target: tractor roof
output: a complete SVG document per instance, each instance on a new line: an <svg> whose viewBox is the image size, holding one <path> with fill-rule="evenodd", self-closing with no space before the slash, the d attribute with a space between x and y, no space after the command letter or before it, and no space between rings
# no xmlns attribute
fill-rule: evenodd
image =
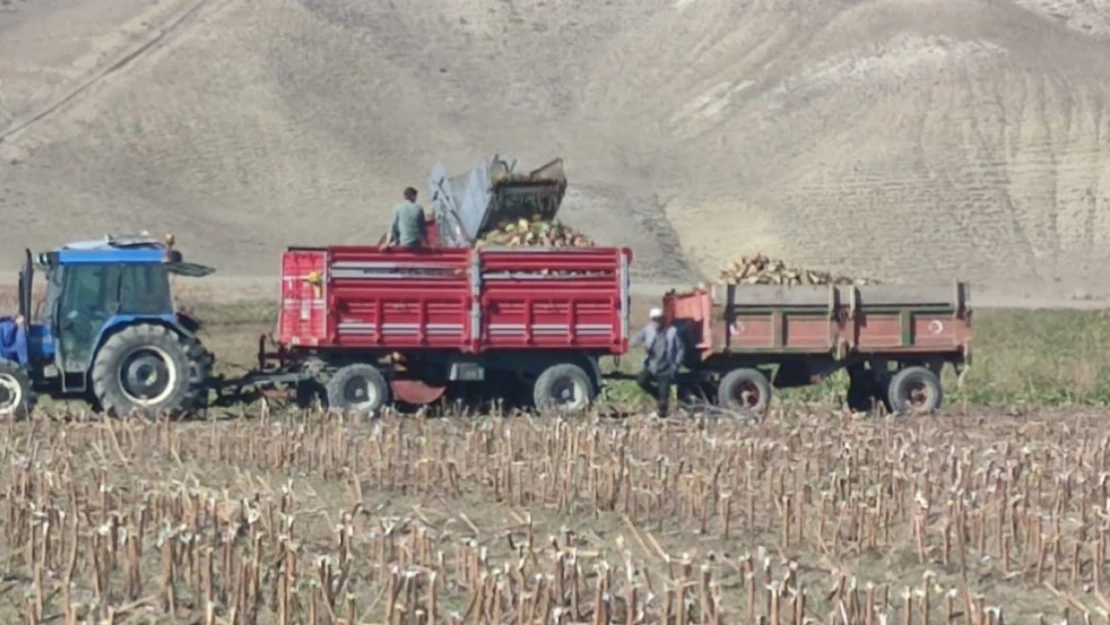
<svg viewBox="0 0 1110 625"><path fill-rule="evenodd" d="M146 233L136 235L125 235L121 236L107 235L102 239L68 243L53 253L40 255L40 264L45 265L56 263L64 265L71 264L129 264L166 263L172 273L191 276L200 277L211 274L214 269L193 263L185 263L180 252L172 248L173 236L167 234L165 238L153 237Z"/></svg>
<svg viewBox="0 0 1110 625"><path fill-rule="evenodd" d="M118 236L107 234L103 239L74 242L62 246L61 250L80 250L87 251L92 250L101 251L131 249L149 249L164 250L168 249L166 240L153 237L146 233L138 235L130 235Z"/></svg>
<svg viewBox="0 0 1110 625"><path fill-rule="evenodd" d="M56 253L56 260L62 264L79 263L137 263L166 262L169 249L165 241L144 234L138 235L115 236L108 234L103 239L72 242L62 246Z"/></svg>

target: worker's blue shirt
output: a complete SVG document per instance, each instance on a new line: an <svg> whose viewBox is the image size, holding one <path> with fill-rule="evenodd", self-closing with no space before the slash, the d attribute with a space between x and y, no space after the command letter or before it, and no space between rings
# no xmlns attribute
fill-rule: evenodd
<svg viewBox="0 0 1110 625"><path fill-rule="evenodd" d="M639 331L633 341L633 345L643 345L646 350L645 366L653 375L672 375L677 372L684 360L685 354L685 349L675 327L669 325L661 334L658 324L650 323Z"/></svg>

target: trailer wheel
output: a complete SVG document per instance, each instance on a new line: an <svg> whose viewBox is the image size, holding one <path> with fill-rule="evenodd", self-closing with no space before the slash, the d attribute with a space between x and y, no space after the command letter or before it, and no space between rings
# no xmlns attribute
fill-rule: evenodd
<svg viewBox="0 0 1110 625"><path fill-rule="evenodd" d="M943 401L943 389L938 376L927 368L919 366L912 366L903 369L891 377L888 392L888 399L893 412L903 414L917 414L931 412L939 409Z"/></svg>
<svg viewBox="0 0 1110 625"><path fill-rule="evenodd" d="M753 414L761 413L768 407L772 392L771 384L765 375L757 369L749 368L739 368L728 373L721 379L718 389L718 405L723 408Z"/></svg>
<svg viewBox="0 0 1110 625"><path fill-rule="evenodd" d="M590 377L584 369L575 364L564 363L550 366L539 375L533 386L533 398L536 408L542 411L548 410L571 413L586 410L593 401L595 393Z"/></svg>
<svg viewBox="0 0 1110 625"><path fill-rule="evenodd" d="M15 362L0 359L0 419L23 419L30 413L34 406L36 399L31 380L27 372Z"/></svg>
<svg viewBox="0 0 1110 625"><path fill-rule="evenodd" d="M191 407L194 398L191 392L191 368L186 347L176 333L162 326L144 324L127 327L108 338L95 357L91 373L93 392L102 409L118 416L127 416L137 411L147 418L153 418L164 412L174 415Z"/></svg>
<svg viewBox="0 0 1110 625"><path fill-rule="evenodd" d="M390 387L385 377L376 366L359 363L345 366L336 371L326 382L325 391L329 408L346 412L350 411L364 417L376 416L379 412L390 400Z"/></svg>

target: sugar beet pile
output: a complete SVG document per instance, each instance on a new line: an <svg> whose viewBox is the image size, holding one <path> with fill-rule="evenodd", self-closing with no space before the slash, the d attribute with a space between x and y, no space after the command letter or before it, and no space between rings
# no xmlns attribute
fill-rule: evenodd
<svg viewBox="0 0 1110 625"><path fill-rule="evenodd" d="M770 258L761 254L748 257L744 257L723 269L720 274L720 282L727 284L757 284L790 286L809 285L858 285L875 284L877 281L867 278L836 275L829 272L788 266L784 261Z"/></svg>
<svg viewBox="0 0 1110 625"><path fill-rule="evenodd" d="M801 286L806 285L858 285L877 284L876 280L864 277L855 277L836 274L826 271L791 266L781 259L774 259L762 254L742 257L720 271L719 282L724 284ZM548 220L537 214L530 219L504 220L482 235L477 246L490 245L561 248L566 247L592 247L596 244L583 234L555 219Z"/></svg>
<svg viewBox="0 0 1110 625"><path fill-rule="evenodd" d="M546 220L539 216L528 218L504 220L481 236L479 246L484 244L495 245L562 248L563 247L591 247L595 244L584 235L563 224L556 219Z"/></svg>

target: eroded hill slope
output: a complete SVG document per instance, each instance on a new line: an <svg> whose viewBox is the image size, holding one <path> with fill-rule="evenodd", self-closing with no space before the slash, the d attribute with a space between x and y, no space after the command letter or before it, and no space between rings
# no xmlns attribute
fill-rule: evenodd
<svg viewBox="0 0 1110 625"><path fill-rule="evenodd" d="M277 250L288 243L376 241L401 186L423 184L431 164L441 159L457 171L498 150L533 165L563 154L572 186L563 217L601 242L634 246L642 278L682 282L742 253L760 250L805 264L899 280L963 278L1068 295L1108 291L1106 239L1110 236L1107 93L1110 71L1104 2L1049 3L958 0L823 1L781 0L425 0L421 2L337 0L195 0L187 2L15 0L16 12L0 16L0 77L10 131L0 147L0 195L8 222L0 232L2 250L138 226L175 230L195 254L220 264L223 274L272 274ZM67 20L76 10L97 17L80 33Z"/></svg>

